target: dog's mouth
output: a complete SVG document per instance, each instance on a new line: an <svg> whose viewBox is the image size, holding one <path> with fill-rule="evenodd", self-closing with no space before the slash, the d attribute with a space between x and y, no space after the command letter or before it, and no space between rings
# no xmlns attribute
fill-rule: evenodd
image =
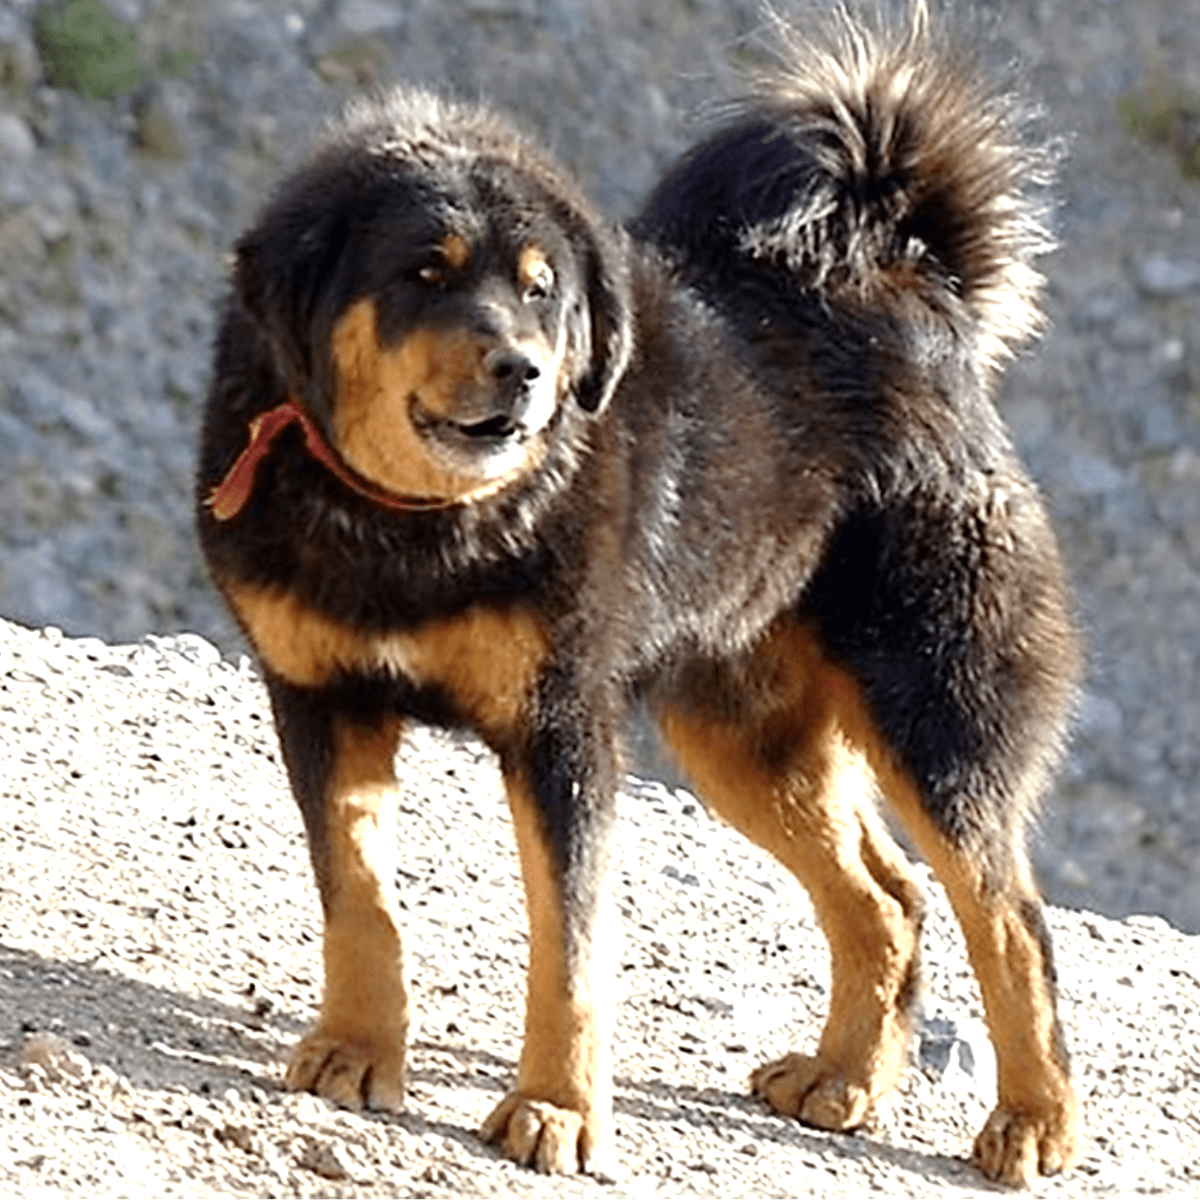
<svg viewBox="0 0 1200 1200"><path fill-rule="evenodd" d="M484 442L508 439L519 436L522 432L522 426L507 415L499 414L476 423L456 424L456 428L462 435L471 440Z"/></svg>
<svg viewBox="0 0 1200 1200"><path fill-rule="evenodd" d="M463 421L434 414L425 407L416 395L410 399L410 413L413 426L420 435L454 453L486 457L509 449L525 441L530 431L525 424L506 413L497 413L482 419Z"/></svg>

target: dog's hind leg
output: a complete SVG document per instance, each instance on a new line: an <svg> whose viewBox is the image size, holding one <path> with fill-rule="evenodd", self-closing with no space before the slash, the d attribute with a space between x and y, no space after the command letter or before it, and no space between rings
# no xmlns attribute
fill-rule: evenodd
<svg viewBox="0 0 1200 1200"><path fill-rule="evenodd" d="M1079 656L1053 538L1030 486L1014 471L995 473L979 486L980 501L963 516L926 498L925 507L849 524L829 554L830 567L810 593L828 656L845 667L828 676L841 689L840 716L855 743L864 749L885 795L919 851L942 881L960 923L981 992L997 1060L998 1104L975 1143L975 1163L991 1178L1018 1185L1070 1167L1078 1158L1082 1124L1059 1019L1051 944L1026 850L1027 825L1059 756Z"/></svg>
<svg viewBox="0 0 1200 1200"><path fill-rule="evenodd" d="M987 1176L1012 1186L1030 1185L1040 1175L1067 1170L1079 1159L1082 1117L1070 1076L1069 1057L1056 1008L1056 980L1050 936L1024 847L1014 838L1005 846L990 845L988 860L948 838L927 813L910 781L898 772L884 782L888 796L914 842L942 882L961 925L982 996L997 1059L998 1103L975 1141L973 1162Z"/></svg>
<svg viewBox="0 0 1200 1200"><path fill-rule="evenodd" d="M904 1064L919 984L919 940L923 900L911 868L873 809L874 783L864 760L840 723L839 693L813 640L789 623L766 640L750 663L739 667L737 676L714 676L688 686L683 697L660 711L663 734L715 812L787 866L808 891L830 946L832 983L828 1016L815 1055L790 1054L755 1071L753 1087L777 1110L826 1129L858 1127L895 1084Z"/></svg>
<svg viewBox="0 0 1200 1200"><path fill-rule="evenodd" d="M892 652L890 668L883 668L886 652L870 660L880 674L903 675L910 687L907 703L895 702L884 717L892 731L889 737L847 671L843 677L843 719L858 744L864 747L884 793L917 848L940 879L959 920L979 986L997 1059L998 1104L976 1141L973 1161L989 1177L1016 1186L1072 1166L1079 1156L1081 1121L1059 1018L1051 943L1025 846L1026 818L1036 799L1060 725L1063 683L1048 654L1042 663L1035 655L1036 639L1028 635L987 656L976 641L963 637L952 660L943 655L939 665L949 684L929 665L937 659L903 648Z"/></svg>

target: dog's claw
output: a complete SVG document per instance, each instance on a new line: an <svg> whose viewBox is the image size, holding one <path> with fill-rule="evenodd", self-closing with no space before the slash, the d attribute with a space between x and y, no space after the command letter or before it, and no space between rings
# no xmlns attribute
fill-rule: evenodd
<svg viewBox="0 0 1200 1200"><path fill-rule="evenodd" d="M987 1177L1005 1185L1017 1187L1032 1185L1041 1175L1055 1174L1071 1168L1080 1158L1080 1122L1076 1106L1072 1102L1048 1117L1019 1112L1000 1104L992 1113L975 1141L972 1162Z"/></svg>
<svg viewBox="0 0 1200 1200"><path fill-rule="evenodd" d="M579 1112L512 1092L495 1108L481 1126L480 1135L485 1141L497 1144L506 1156L520 1164L548 1174L573 1174L582 1172L602 1180L615 1179L614 1156L606 1138L601 1138Z"/></svg>
<svg viewBox="0 0 1200 1200"><path fill-rule="evenodd" d="M398 1112L402 1110L404 1098L404 1052L387 1046L370 1046L323 1034L318 1029L304 1037L291 1054L286 1073L286 1084L293 1090L310 1091L354 1112L366 1108L381 1111Z"/></svg>
<svg viewBox="0 0 1200 1200"><path fill-rule="evenodd" d="M866 1087L852 1082L817 1058L793 1053L759 1067L751 1076L751 1090L777 1111L819 1128L836 1131L858 1128L867 1119L873 1097Z"/></svg>

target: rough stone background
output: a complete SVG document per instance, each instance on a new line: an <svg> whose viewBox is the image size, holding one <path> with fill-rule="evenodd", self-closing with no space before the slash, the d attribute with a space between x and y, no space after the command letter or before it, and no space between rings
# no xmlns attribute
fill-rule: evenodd
<svg viewBox="0 0 1200 1200"><path fill-rule="evenodd" d="M760 13L751 0L105 0L129 36L105 43L117 69L102 79L72 73L47 7L31 0L0 0L0 613L23 622L126 641L149 632L200 631L231 652L239 647L208 586L189 531L191 451L227 248L281 171L301 157L312 133L353 91L401 77L497 104L555 148L614 218L630 213L660 167L704 125L704 104L728 91L730 66L751 56ZM1073 757L1050 806L1036 858L1051 898L1115 915L1150 911L1200 931L1200 369L1200 7L1195 0L1010 0L967 5L986 31L984 57L1000 66L1015 58L1047 109L1047 130L1070 138L1060 186L1062 248L1046 262L1053 330L1011 374L1003 405L1062 532L1092 659ZM101 0L70 0L94 13Z"/></svg>

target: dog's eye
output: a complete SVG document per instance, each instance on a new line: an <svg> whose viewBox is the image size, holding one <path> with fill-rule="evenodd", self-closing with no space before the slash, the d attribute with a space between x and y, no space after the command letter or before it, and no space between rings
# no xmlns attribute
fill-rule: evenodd
<svg viewBox="0 0 1200 1200"><path fill-rule="evenodd" d="M526 303L545 299L549 297L553 290L555 281L553 271L547 266L543 266L537 272L534 277L526 282L525 289L521 296Z"/></svg>
<svg viewBox="0 0 1200 1200"><path fill-rule="evenodd" d="M449 274L447 268L442 263L429 263L413 269L409 274L410 281L432 288L441 288L446 286L449 280Z"/></svg>
<svg viewBox="0 0 1200 1200"><path fill-rule="evenodd" d="M432 289L447 289L459 279L471 264L472 249L466 238L456 233L449 233L438 244L427 247L421 258L408 274L410 281Z"/></svg>

